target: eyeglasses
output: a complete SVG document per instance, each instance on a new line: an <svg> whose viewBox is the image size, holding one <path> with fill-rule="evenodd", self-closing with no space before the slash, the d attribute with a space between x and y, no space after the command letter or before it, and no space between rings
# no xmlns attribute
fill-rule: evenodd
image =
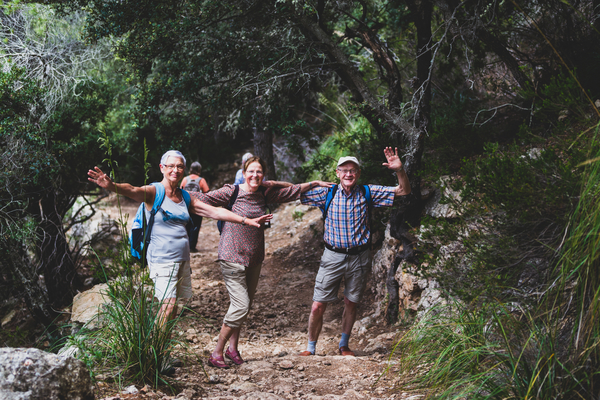
<svg viewBox="0 0 600 400"><path fill-rule="evenodd" d="M163 167L168 170L172 170L176 168L178 169L176 170L183 171L185 168L185 166L181 164L177 165L171 164L167 165L164 165Z"/></svg>
<svg viewBox="0 0 600 400"><path fill-rule="evenodd" d="M356 175L358 172L358 170L354 169L338 169L339 172L343 175Z"/></svg>

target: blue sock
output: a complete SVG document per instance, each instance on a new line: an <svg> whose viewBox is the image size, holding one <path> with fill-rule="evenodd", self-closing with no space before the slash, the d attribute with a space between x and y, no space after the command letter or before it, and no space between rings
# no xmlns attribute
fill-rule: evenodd
<svg viewBox="0 0 600 400"><path fill-rule="evenodd" d="M314 356L316 349L316 345L317 341L311 341L309 340L308 342L307 351L311 352Z"/></svg>
<svg viewBox="0 0 600 400"><path fill-rule="evenodd" d="M339 343L339 347L348 346L349 339L350 335L345 333L342 333L342 337Z"/></svg>

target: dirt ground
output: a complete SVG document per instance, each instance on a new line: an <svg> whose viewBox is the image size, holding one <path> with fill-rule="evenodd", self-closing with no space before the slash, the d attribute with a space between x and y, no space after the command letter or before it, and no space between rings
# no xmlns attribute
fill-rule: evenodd
<svg viewBox="0 0 600 400"><path fill-rule="evenodd" d="M207 360L215 345L223 318L229 306L229 297L216 259L219 237L216 221L204 218L196 251L191 258L193 295L183 319L176 329L188 348L176 355L184 361L184 366L176 369L171 381L176 390L175 395L166 389L157 391L144 387L118 388L115 383L99 381L96 387L96 398L104 400L197 399L264 399L268 400L289 399L327 400L342 399L393 399L414 400L425 398L422 394L407 390L398 376L400 366L390 355L397 338L402 334L398 327L386 324L374 298L370 276L349 344L356 357L345 357L338 355L343 307L343 282L338 294L338 301L328 305L315 356L303 357L296 355L306 349L308 319L311 307L314 283L323 249L322 218L319 208L303 206L299 201L281 205L273 210L274 217L270 228L265 230L266 253L253 306L246 323L242 328L239 349L246 363L237 366L229 361L231 369L220 369L209 366ZM223 169L212 184L213 189L233 180L237 166L231 165ZM114 196L102 210L113 219L120 219ZM121 201L121 211L134 217L138 205L126 199Z"/></svg>
<svg viewBox="0 0 600 400"><path fill-rule="evenodd" d="M371 288L367 287L350 342L350 348L356 352L356 357L343 357L337 354L341 330L341 318L343 310L343 284L338 296L339 300L329 305L324 317L324 326L317 345L317 355L310 357L301 357L296 354L306 349L308 318L311 306L314 281L323 249L321 212L317 209L290 202L275 210L271 228L266 230L266 255L252 311L241 333L240 352L246 363L226 370L208 366L206 360L214 347L223 318L229 306L229 300L216 259L219 236L215 220L205 219L201 229L197 252L192 254L192 274L194 295L189 304L190 312L177 329L189 346L187 353L181 355L185 365L176 369L173 381L178 390L177 394L132 387L123 392L110 383L98 382L97 398L108 400L125 399L386 399L418 399L424 396L398 389L398 366L389 356L399 329L386 325L374 302Z"/></svg>

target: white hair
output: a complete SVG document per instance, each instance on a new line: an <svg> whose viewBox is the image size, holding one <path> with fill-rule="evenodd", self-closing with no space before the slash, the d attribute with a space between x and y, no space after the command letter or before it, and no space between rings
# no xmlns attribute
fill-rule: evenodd
<svg viewBox="0 0 600 400"><path fill-rule="evenodd" d="M182 159L185 168L186 163L186 159L185 158L181 152L177 150L169 150L162 155L161 159L160 164L164 166L166 164L168 157L177 157Z"/></svg>
<svg viewBox="0 0 600 400"><path fill-rule="evenodd" d="M242 165L244 165L246 161L252 157L253 157L253 154L248 152L246 153L242 156Z"/></svg>

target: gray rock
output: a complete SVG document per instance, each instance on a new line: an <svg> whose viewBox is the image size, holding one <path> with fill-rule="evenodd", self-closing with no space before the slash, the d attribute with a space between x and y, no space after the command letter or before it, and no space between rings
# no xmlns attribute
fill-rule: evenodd
<svg viewBox="0 0 600 400"><path fill-rule="evenodd" d="M385 343L380 340L375 339L373 340L374 339L370 340L368 345L364 348L364 352L369 354L376 353L384 354L388 352L388 347Z"/></svg>
<svg viewBox="0 0 600 400"><path fill-rule="evenodd" d="M83 362L72 357L60 356L33 348L26 349L22 348L0 348L0 398L4 400L57 400L61 399L76 400L95 400L90 375Z"/></svg>
<svg viewBox="0 0 600 400"><path fill-rule="evenodd" d="M102 309L103 305L110 302L110 296L107 294L109 289L107 284L100 284L95 286L91 289L78 294L73 299L71 321L83 324L88 324L88 328L92 328L96 325L99 313Z"/></svg>
<svg viewBox="0 0 600 400"><path fill-rule="evenodd" d="M294 367L293 363L289 360L284 360L279 363L279 368L284 369L291 369Z"/></svg>

